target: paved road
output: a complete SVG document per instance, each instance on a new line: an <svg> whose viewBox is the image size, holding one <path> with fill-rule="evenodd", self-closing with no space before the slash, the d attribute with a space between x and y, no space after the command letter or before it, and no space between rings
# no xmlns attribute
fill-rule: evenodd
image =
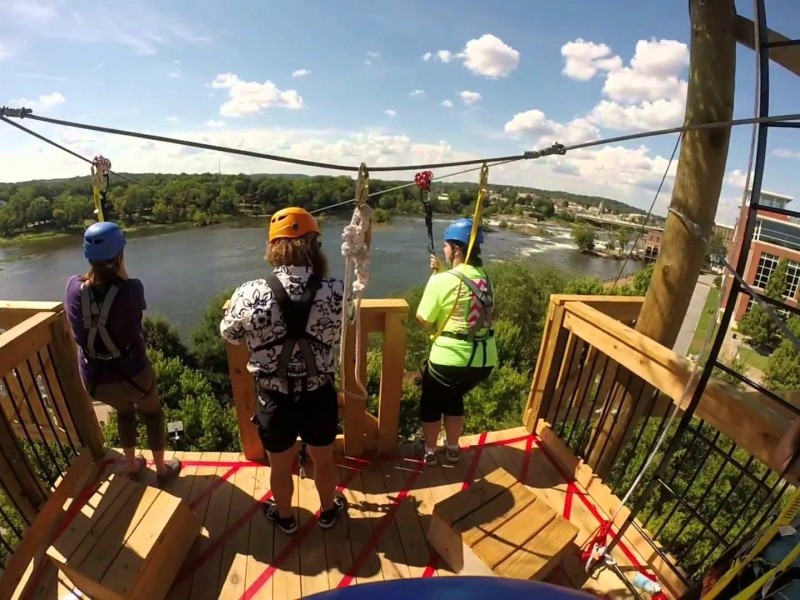
<svg viewBox="0 0 800 600"><path fill-rule="evenodd" d="M685 356L687 353L694 337L698 322L701 315L714 279L716 275L701 274L698 280L689 305L686 316L682 325L675 344L673 350L680 355Z"/></svg>

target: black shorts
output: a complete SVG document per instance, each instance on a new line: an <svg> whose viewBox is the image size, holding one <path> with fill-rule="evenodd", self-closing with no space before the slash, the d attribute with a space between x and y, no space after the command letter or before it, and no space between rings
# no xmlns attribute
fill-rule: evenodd
<svg viewBox="0 0 800 600"><path fill-rule="evenodd" d="M278 453L291 449L299 436L308 446L321 447L332 445L337 437L338 423L338 409L337 394L332 382L319 388L300 394L296 401L290 396L272 391L258 390L259 404L256 416L256 423L263 446L267 452Z"/></svg>
<svg viewBox="0 0 800 600"><path fill-rule="evenodd" d="M423 373L420 403L420 420L424 423L439 422L443 415L459 417L464 415L464 396L489 377L494 367L457 367L427 363Z"/></svg>

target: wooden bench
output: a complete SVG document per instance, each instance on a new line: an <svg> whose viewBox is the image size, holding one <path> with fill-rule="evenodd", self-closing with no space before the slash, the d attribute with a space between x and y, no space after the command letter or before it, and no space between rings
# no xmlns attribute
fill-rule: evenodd
<svg viewBox="0 0 800 600"><path fill-rule="evenodd" d="M427 537L433 547L456 574L495 576L517 579L543 580L559 562L565 550L572 545L578 533L578 528L560 516L548 505L504 469L497 469L465 490L437 503L434 507Z"/></svg>
<svg viewBox="0 0 800 600"><path fill-rule="evenodd" d="M164 600L201 529L201 522L185 502L165 491L133 482L126 478L111 475L47 550L46 556L49 563L30 598L61 599L66 589L70 598L80 597L70 593L71 585L93 600Z"/></svg>

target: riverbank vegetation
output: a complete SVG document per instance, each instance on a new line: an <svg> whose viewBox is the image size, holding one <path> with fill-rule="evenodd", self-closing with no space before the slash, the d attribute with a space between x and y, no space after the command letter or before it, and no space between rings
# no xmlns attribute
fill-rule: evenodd
<svg viewBox="0 0 800 600"><path fill-rule="evenodd" d="M112 176L106 204L106 217L129 227L183 224L202 226L241 216L265 216L286 205L297 205L314 211L341 203L332 213L348 214L353 208L346 202L354 197L354 180L349 176L222 175L208 173L193 175L142 174L130 176L136 184ZM55 232L76 233L95 217L89 177L76 178L0 185L0 237L21 240L51 235ZM635 208L610 199L552 191L491 184L484 215L507 213L522 214L523 209L538 219L548 219L556 216L555 205L573 202L589 207L602 204L612 212L623 213L642 212ZM468 214L475 200L478 185L470 183L434 181L431 198L434 211L439 214ZM409 186L382 194L374 199L375 219L378 223L389 222L395 214L422 215L423 207L416 187ZM370 192L379 192L408 183L408 181L387 181L375 179L370 181Z"/></svg>

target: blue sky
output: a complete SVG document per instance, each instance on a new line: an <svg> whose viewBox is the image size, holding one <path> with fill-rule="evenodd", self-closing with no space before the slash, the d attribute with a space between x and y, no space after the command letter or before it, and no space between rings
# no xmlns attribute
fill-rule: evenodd
<svg viewBox="0 0 800 600"><path fill-rule="evenodd" d="M191 138L278 154L342 163L384 165L512 154L558 141L567 144L676 125L682 121L687 74L689 23L685 0L666 9L638 0L509 1L495 4L475 1L263 1L163 3L151 0L129 3L4 0L4 17L0 22L0 104L26 104L42 115ZM491 181L609 196L646 208L664 171L675 136L573 152L566 156L492 170ZM296 167L30 123L30 127L52 136L84 155L104 154L121 171L202 172L221 168L225 172L319 172ZM85 174L87 166L8 127L0 127L0 181ZM772 135L764 188L799 197L800 133L784 130ZM750 129L744 126L734 131L718 219L732 224L746 166ZM777 66L772 66L772 114L797 112L800 79ZM735 117L753 116L753 52L739 48ZM785 23L800 23L800 4L788 1L767 0L771 26L789 36L800 32L785 29ZM663 213L671 195L669 186L659 199L657 212ZM751 1L736 2L742 14L750 17Z"/></svg>

